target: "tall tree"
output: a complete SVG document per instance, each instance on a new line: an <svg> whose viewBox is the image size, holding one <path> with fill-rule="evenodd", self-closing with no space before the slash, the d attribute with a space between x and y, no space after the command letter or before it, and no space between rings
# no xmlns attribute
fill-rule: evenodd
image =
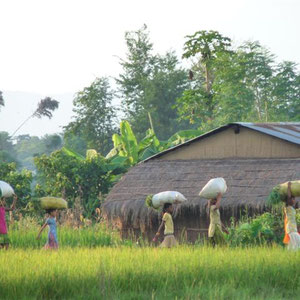
<svg viewBox="0 0 300 300"><path fill-rule="evenodd" d="M85 88L77 94L73 102L75 115L74 120L67 125L65 129L65 137L76 135L85 140L88 148L94 148L102 154L106 154L112 147L112 143L111 138L112 134L116 132L116 109L112 106L112 102L114 95L114 91L111 89L108 78L103 77L101 78L97 78L90 86Z"/></svg>
<svg viewBox="0 0 300 300"><path fill-rule="evenodd" d="M178 99L176 106L181 118L179 119L187 119L193 124L196 120L200 123L200 127L205 128L205 125L213 120L213 114L216 104L213 100L214 95L214 91L212 87L214 82L214 61L223 53L230 53L231 39L223 36L218 31L198 31L194 35L186 36L187 40L184 45L184 49L183 58L192 59L192 67L190 73L190 78L192 81L189 89L183 92L183 96Z"/></svg>
<svg viewBox="0 0 300 300"><path fill-rule="evenodd" d="M209 45L214 41L206 38L206 34L202 32L203 36L198 37L209 43L207 47L197 43L193 36L185 47L184 57L191 57L197 60L192 63L191 89L185 90L182 97L177 100L177 109L182 119L188 119L198 125L200 129L204 131L228 122L239 121L259 122L299 120L299 99L300 79L295 64L291 62L285 62L277 64L273 54L257 42L245 42L235 49L230 48L229 40L225 37L225 43L220 42L216 45ZM202 53L203 49L207 49L208 54ZM215 35L222 40L221 35ZM198 59L196 53L200 53ZM205 64L208 58L209 64Z"/></svg>
<svg viewBox="0 0 300 300"><path fill-rule="evenodd" d="M116 81L119 87L119 94L123 104L123 110L139 140L148 128L152 127L159 138L165 139L179 129L185 129L187 124L183 122L178 124L176 111L172 108L176 100L187 86L187 78L186 71L179 67L179 62L174 52L169 52L164 55L153 55L153 46L149 39L149 34L145 24L140 30L126 33L125 38L128 51L126 59L121 61L123 72Z"/></svg>
<svg viewBox="0 0 300 300"><path fill-rule="evenodd" d="M236 121L256 121L260 122L293 120L299 113L299 93L300 89L299 82L299 77L295 64L290 62L284 62L276 64L274 55L257 42L245 42L231 55L224 55L219 57L215 64L215 79L213 88L215 92L214 100L218 105L217 109L214 111L216 118L222 118L225 122Z"/></svg>

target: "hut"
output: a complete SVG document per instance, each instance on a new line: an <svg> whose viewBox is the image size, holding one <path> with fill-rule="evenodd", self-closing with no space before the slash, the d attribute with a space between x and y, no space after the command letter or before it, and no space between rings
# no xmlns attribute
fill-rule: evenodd
<svg viewBox="0 0 300 300"><path fill-rule="evenodd" d="M209 179L216 177L223 177L227 181L228 191L223 197L221 212L224 223L229 222L232 216L239 217L240 213L245 210L250 214L259 213L264 210L267 197L274 186L279 183L300 178L300 122L298 123L230 123L186 142L155 155L131 168L112 189L102 207L104 217L112 224L118 227L125 235L129 233L140 234L149 236L156 231L160 220L160 214L145 206L146 195L168 190L176 190L185 195L189 202L175 207L175 232L177 236L184 233L188 240L194 240L202 233L207 233L208 221L206 214L206 201L198 196L199 191Z"/></svg>

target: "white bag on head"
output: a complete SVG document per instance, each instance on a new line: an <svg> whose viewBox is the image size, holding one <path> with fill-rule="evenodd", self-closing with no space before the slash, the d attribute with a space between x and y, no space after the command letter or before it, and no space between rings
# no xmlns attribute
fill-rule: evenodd
<svg viewBox="0 0 300 300"><path fill-rule="evenodd" d="M225 179L220 177L218 178L214 178L208 181L208 182L202 189L199 194L199 196L205 198L209 199L214 198L218 195L218 193L224 194L227 190L227 188L226 181L224 180Z"/></svg>
<svg viewBox="0 0 300 300"><path fill-rule="evenodd" d="M181 203L187 201L187 200L180 192L174 191L166 191L158 193L152 196L152 204L154 208L157 208L161 206L166 203L177 204L177 203Z"/></svg>
<svg viewBox="0 0 300 300"><path fill-rule="evenodd" d="M0 181L0 189L1 191L0 196L3 197L11 197L14 193L14 191L12 187L7 183L3 181Z"/></svg>

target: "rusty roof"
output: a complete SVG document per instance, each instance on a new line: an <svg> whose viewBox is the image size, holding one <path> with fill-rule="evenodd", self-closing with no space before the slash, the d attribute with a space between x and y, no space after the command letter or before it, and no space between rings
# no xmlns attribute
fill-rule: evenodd
<svg viewBox="0 0 300 300"><path fill-rule="evenodd" d="M294 144L300 145L300 122L291 122L257 123L238 122L234 122L217 128L199 136L192 139L186 142L163 151L148 158L144 162L164 155L165 154L173 151L197 141L218 133L225 130L229 128L234 128L237 130L241 127L247 128L256 131L287 141Z"/></svg>

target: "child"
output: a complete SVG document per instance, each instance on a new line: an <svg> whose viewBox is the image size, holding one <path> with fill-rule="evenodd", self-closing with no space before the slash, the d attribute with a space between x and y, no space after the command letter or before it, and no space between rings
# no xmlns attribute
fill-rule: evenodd
<svg viewBox="0 0 300 300"><path fill-rule="evenodd" d="M164 239L160 247L165 248L169 248L173 247L177 245L177 242L174 236L174 227L173 220L171 215L173 210L173 207L171 203L165 203L163 207L163 215L162 222L153 240L154 241L156 241L158 236L160 235L160 232L164 225Z"/></svg>
<svg viewBox="0 0 300 300"><path fill-rule="evenodd" d="M208 235L211 246L215 246L216 244L221 245L227 244L226 243L222 230L222 227L226 233L227 232L226 228L224 226L221 221L220 216L220 211L219 211L222 195L221 193L218 193L217 197L209 200L208 205L208 211L210 219L210 223L208 231Z"/></svg>
<svg viewBox="0 0 300 300"><path fill-rule="evenodd" d="M14 194L13 202L10 208L6 207L5 206L5 199L4 197L0 198L0 249L5 247L6 251L9 247L9 243L10 243L7 232L7 227L5 217L5 212L8 211L12 211L15 209L15 205L17 200L17 196L15 195Z"/></svg>
<svg viewBox="0 0 300 300"><path fill-rule="evenodd" d="M45 211L49 214L49 217L41 228L38 234L37 239L39 239L41 234L47 225L49 226L48 239L46 245L43 247L46 249L58 249L57 231L56 228L56 218L57 210L55 209L50 209Z"/></svg>
<svg viewBox="0 0 300 300"><path fill-rule="evenodd" d="M285 232L285 236L283 241L286 245L287 243L287 248L290 250L299 250L300 248L300 234L298 233L296 219L296 211L294 207L296 203L295 197L292 196L291 191L291 182L288 182L288 193L286 202L286 206L284 210L285 218L285 222L284 220L285 226L284 225Z"/></svg>

